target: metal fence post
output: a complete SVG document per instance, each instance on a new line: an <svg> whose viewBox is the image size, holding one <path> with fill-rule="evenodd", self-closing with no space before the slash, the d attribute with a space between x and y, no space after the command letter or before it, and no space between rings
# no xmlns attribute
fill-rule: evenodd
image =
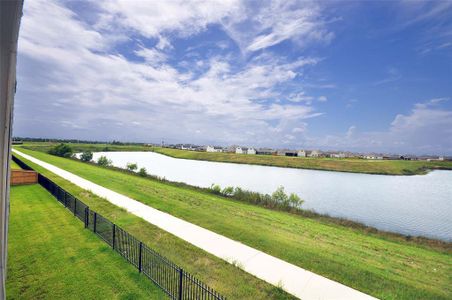
<svg viewBox="0 0 452 300"><path fill-rule="evenodd" d="M98 213L94 212L94 218L93 229L94 233L96 233L97 219L97 214Z"/></svg>
<svg viewBox="0 0 452 300"><path fill-rule="evenodd" d="M85 207L85 228L89 227L88 226L88 224L89 220L88 222L89 207Z"/></svg>
<svg viewBox="0 0 452 300"><path fill-rule="evenodd" d="M113 222L112 235L112 248L115 249L115 245L116 231L116 226Z"/></svg>
<svg viewBox="0 0 452 300"><path fill-rule="evenodd" d="M183 278L183 270L181 267L179 270L179 290L178 299L181 300L182 300L182 290L183 286L182 288Z"/></svg>
<svg viewBox="0 0 452 300"><path fill-rule="evenodd" d="M138 268L140 273L142 272L142 242L140 242L139 245L139 264Z"/></svg>
<svg viewBox="0 0 452 300"><path fill-rule="evenodd" d="M76 216L77 204L77 200L73 197L72 197L74 200L74 213L73 211L74 215L75 216Z"/></svg>

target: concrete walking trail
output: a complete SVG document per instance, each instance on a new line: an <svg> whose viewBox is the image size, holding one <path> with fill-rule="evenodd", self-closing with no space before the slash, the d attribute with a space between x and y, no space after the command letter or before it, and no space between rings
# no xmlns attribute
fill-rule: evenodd
<svg viewBox="0 0 452 300"><path fill-rule="evenodd" d="M103 187L55 166L13 149L15 153L84 189L88 190L99 196L156 226L222 259L239 266L245 271L275 286L282 286L285 291L304 300L315 299L342 299L346 300L361 299L377 299L339 283L316 274L233 240L153 208L133 199Z"/></svg>

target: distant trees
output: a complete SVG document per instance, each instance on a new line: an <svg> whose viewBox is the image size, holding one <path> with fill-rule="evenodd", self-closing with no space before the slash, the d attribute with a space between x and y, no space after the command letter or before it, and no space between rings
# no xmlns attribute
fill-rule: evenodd
<svg viewBox="0 0 452 300"><path fill-rule="evenodd" d="M147 172L145 168L143 167L139 169L138 174L138 175L143 177L147 176Z"/></svg>
<svg viewBox="0 0 452 300"><path fill-rule="evenodd" d="M80 156L80 160L84 161L85 162L90 162L93 158L93 153L90 151L84 151Z"/></svg>
<svg viewBox="0 0 452 300"><path fill-rule="evenodd" d="M126 167L128 171L134 171L138 169L138 167L136 163L127 163Z"/></svg>
<svg viewBox="0 0 452 300"><path fill-rule="evenodd" d="M50 154L62 157L71 157L73 153L72 149L69 145L61 143L61 144L58 145L50 149L48 152Z"/></svg>
<svg viewBox="0 0 452 300"><path fill-rule="evenodd" d="M101 166L107 167L112 165L112 161L110 160L105 156L100 156L97 161L97 164Z"/></svg>

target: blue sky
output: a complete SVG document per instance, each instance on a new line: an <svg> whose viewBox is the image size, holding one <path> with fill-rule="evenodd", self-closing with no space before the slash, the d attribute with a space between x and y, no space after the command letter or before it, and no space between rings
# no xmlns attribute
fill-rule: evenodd
<svg viewBox="0 0 452 300"><path fill-rule="evenodd" d="M37 1L26 1L20 34L18 60L18 88L16 97L14 135L19 136L151 142L213 144L222 145L239 144L244 146L409 153L452 154L452 1L446 1L343 1L202 1Z"/></svg>

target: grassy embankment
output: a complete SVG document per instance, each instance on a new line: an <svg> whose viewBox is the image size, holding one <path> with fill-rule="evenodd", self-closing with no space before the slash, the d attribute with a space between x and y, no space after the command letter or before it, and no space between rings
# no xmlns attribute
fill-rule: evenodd
<svg viewBox="0 0 452 300"><path fill-rule="evenodd" d="M11 210L9 225L7 291L8 299L141 299L166 299L160 289L144 276L139 274L135 268L127 262L91 232L84 229L82 223L75 218L46 191L38 185L11 187Z"/></svg>
<svg viewBox="0 0 452 300"><path fill-rule="evenodd" d="M254 277L234 266L229 264L178 238L158 228L99 197L78 187L67 181L24 159L28 164L60 185L73 195L89 205L90 208L98 212L120 226L152 248L182 267L187 271L206 283L213 288L230 299L295 299L283 291ZM30 154L35 154L25 150L21 150Z"/></svg>
<svg viewBox="0 0 452 300"><path fill-rule="evenodd" d="M79 152L86 150L95 151L153 151L176 158L223 162L283 167L348 172L390 175L405 175L426 174L429 170L440 169L445 169L452 170L452 161L415 161L393 160L376 160L354 159L320 158L287 157L266 155L252 155L229 153L212 153L191 151L140 145L123 145L101 144L85 144L67 143L72 147L74 151ZM27 149L43 151L46 152L59 143L43 142L27 142L23 144Z"/></svg>
<svg viewBox="0 0 452 300"><path fill-rule="evenodd" d="M23 150L28 154L61 167L80 176L166 212L264 251L289 262L383 299L449 299L452 295L452 252L450 243L437 246L420 245L399 237L366 232L361 229L344 227L330 222L311 219L241 203L194 189L179 187L161 182L95 166L38 152ZM115 218L119 210L102 201L93 201L92 196L82 192L77 194L86 198L102 213L103 209ZM128 216L125 223L129 226L128 230L149 239L136 217ZM185 259L190 261L190 255L173 257L177 252L173 247L167 255L172 259ZM37 170L52 177L50 173L34 165ZM62 185L71 186L66 181L56 178ZM214 287L219 284L214 278L210 283ZM209 272L211 266L206 266L205 272ZM158 247L158 242L150 241ZM245 286L253 286L252 281Z"/></svg>

